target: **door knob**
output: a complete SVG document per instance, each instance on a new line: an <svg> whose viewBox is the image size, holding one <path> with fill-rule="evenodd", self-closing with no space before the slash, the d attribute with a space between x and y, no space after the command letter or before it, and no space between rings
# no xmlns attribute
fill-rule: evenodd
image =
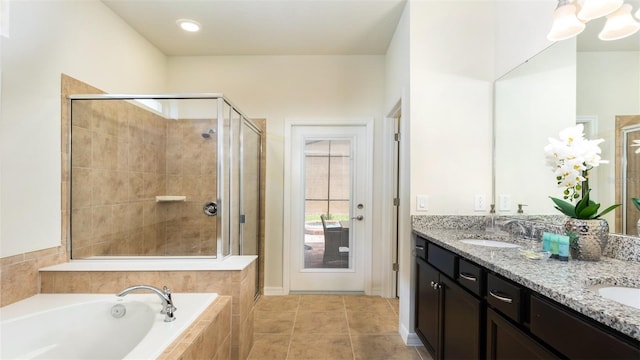
<svg viewBox="0 0 640 360"><path fill-rule="evenodd" d="M350 218L352 219L359 220L357 221L362 221L364 217L362 216L364 215L359 215L355 217Z"/></svg>

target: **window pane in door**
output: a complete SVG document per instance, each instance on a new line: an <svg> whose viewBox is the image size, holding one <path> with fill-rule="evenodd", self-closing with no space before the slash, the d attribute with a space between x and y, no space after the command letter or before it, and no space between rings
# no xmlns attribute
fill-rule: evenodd
<svg viewBox="0 0 640 360"><path fill-rule="evenodd" d="M305 141L304 171L305 187L305 208L304 269L325 268L350 268L350 240L349 231L351 184L351 164L350 160L351 140L314 139Z"/></svg>

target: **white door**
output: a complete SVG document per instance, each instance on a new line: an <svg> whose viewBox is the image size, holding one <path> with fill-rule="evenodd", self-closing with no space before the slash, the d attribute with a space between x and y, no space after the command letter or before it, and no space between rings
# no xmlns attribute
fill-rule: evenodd
<svg viewBox="0 0 640 360"><path fill-rule="evenodd" d="M290 144L289 201L289 231L290 291L365 291L366 272L370 272L371 254L371 195L372 179L371 172L372 154L368 124L343 124L321 125L293 124L291 128Z"/></svg>

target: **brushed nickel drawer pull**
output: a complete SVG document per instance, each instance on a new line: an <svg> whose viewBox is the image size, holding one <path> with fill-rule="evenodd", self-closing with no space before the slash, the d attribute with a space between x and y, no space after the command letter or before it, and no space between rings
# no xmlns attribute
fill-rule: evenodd
<svg viewBox="0 0 640 360"><path fill-rule="evenodd" d="M513 299L498 295L497 294L492 291L494 290L489 290L489 294L493 297L501 301L511 304L513 301Z"/></svg>
<svg viewBox="0 0 640 360"><path fill-rule="evenodd" d="M462 278L469 281L476 282L477 280L477 278L468 273L460 272L459 275Z"/></svg>

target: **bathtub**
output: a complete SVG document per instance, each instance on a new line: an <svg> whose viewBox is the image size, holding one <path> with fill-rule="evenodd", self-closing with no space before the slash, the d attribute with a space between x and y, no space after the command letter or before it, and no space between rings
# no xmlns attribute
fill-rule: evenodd
<svg viewBox="0 0 640 360"><path fill-rule="evenodd" d="M172 294L174 304L177 308L175 314L176 320L172 322L164 322L165 315L159 313L162 308L160 299L156 294L134 293L121 298L108 294L39 294L10 305L0 308L0 359L153 359L158 357L166 347L179 337L218 296L213 293L178 293ZM112 310L116 304L124 305L125 315L117 319L112 314ZM114 314L122 314L122 306L116 306Z"/></svg>

